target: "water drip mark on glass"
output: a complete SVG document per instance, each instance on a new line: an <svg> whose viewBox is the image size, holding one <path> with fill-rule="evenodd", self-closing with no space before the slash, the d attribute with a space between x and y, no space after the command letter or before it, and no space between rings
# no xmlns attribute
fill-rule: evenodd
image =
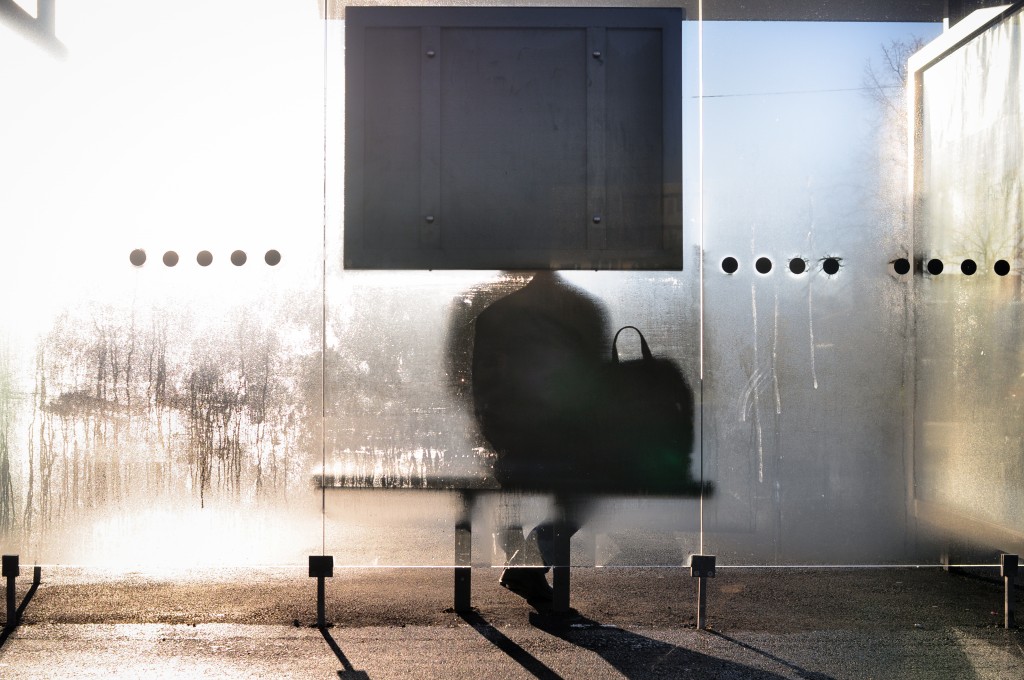
<svg viewBox="0 0 1024 680"><path fill-rule="evenodd" d="M1000 259L994 263L994 272L999 276L1004 276L1008 275L1010 271L1010 267L1009 263L1005 260Z"/></svg>
<svg viewBox="0 0 1024 680"><path fill-rule="evenodd" d="M927 262L926 268L929 274L936 276L940 275L945 267L943 263L940 259L934 258Z"/></svg>
<svg viewBox="0 0 1024 680"><path fill-rule="evenodd" d="M146 252L142 249L135 249L130 252L129 259L131 264L137 267L141 267L145 263L146 259Z"/></svg>
<svg viewBox="0 0 1024 680"><path fill-rule="evenodd" d="M798 275L803 274L807 268L807 260L799 257L793 257L789 263L789 269L791 273Z"/></svg>
<svg viewBox="0 0 1024 680"><path fill-rule="evenodd" d="M211 253L207 250L203 250L198 253L196 257L196 261L200 266L205 267L209 266L213 262L213 257Z"/></svg>
<svg viewBox="0 0 1024 680"><path fill-rule="evenodd" d="M759 349L759 339L757 305L757 284L752 282L751 289L753 344L753 362L754 368L748 381L751 391L753 411L753 419L754 433L757 451L758 467L758 483L764 483L764 458L763 435L760 415L760 394L759 383L767 376L760 370Z"/></svg>
<svg viewBox="0 0 1024 680"><path fill-rule="evenodd" d="M172 267L176 266L179 260L178 254L174 251L166 251L162 259L164 264L168 267Z"/></svg>
<svg viewBox="0 0 1024 680"><path fill-rule="evenodd" d="M772 261L767 257L761 257L756 260L755 264L755 268L758 273L763 274L769 274L773 266Z"/></svg>
<svg viewBox="0 0 1024 680"><path fill-rule="evenodd" d="M247 256L245 252L241 250L235 250L230 257L231 262L236 266L241 266L245 264L247 260Z"/></svg>
<svg viewBox="0 0 1024 680"><path fill-rule="evenodd" d="M819 386L816 369L816 343L815 343L813 322L814 318L813 299L813 286L807 286L808 306L808 324L809 340L810 368L813 388L817 390Z"/></svg>
<svg viewBox="0 0 1024 680"><path fill-rule="evenodd" d="M274 249L272 249L267 251L264 258L266 263L270 266L275 266L281 262L281 256L280 252Z"/></svg>
<svg viewBox="0 0 1024 680"><path fill-rule="evenodd" d="M782 411L781 406L781 394L779 385L778 368L779 325L780 309L778 292L776 291L774 298L773 341L772 350L772 362L771 366L776 415L781 415Z"/></svg>
<svg viewBox="0 0 1024 680"><path fill-rule="evenodd" d="M738 261L733 257L729 256L724 259L721 264L722 271L727 274L734 274L738 269Z"/></svg>
<svg viewBox="0 0 1024 680"><path fill-rule="evenodd" d="M832 256L827 256L821 260L821 266L824 273L829 276L833 276L838 273L842 265L841 263L843 258Z"/></svg>
<svg viewBox="0 0 1024 680"><path fill-rule="evenodd" d="M911 265L909 259L905 258L898 258L891 263L896 274L902 276L908 274L911 269Z"/></svg>
<svg viewBox="0 0 1024 680"><path fill-rule="evenodd" d="M972 259L966 259L961 262L960 269L963 274L967 276L973 276L977 271L977 266L976 262Z"/></svg>

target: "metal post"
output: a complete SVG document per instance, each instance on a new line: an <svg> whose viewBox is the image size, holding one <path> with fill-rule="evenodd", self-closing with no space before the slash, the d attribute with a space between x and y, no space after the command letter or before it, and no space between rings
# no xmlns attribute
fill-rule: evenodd
<svg viewBox="0 0 1024 680"><path fill-rule="evenodd" d="M552 585L553 593L552 612L563 614L570 612L570 543L571 533L567 524L562 516L554 525L554 563L552 567Z"/></svg>
<svg viewBox="0 0 1024 680"><path fill-rule="evenodd" d="M456 520L455 531L455 558L454 581L454 610L459 613L471 612L471 589L472 545L472 515L475 499L474 490L464 489L459 492L459 514Z"/></svg>
<svg viewBox="0 0 1024 680"><path fill-rule="evenodd" d="M698 577L697 581L698 595L698 607L696 628L703 631L707 626L707 590L706 577Z"/></svg>
<svg viewBox="0 0 1024 680"><path fill-rule="evenodd" d="M715 578L716 560L715 555L691 555L691 576L697 578L698 597L697 620L696 626L699 631L707 628L707 578Z"/></svg>
<svg viewBox="0 0 1024 680"><path fill-rule="evenodd" d="M317 626L321 628L326 627L325 604L325 577L333 577L333 556L309 556L309 576L317 578Z"/></svg>
<svg viewBox="0 0 1024 680"><path fill-rule="evenodd" d="M36 19L41 30L49 35L55 35L55 0L37 0L37 6Z"/></svg>
<svg viewBox="0 0 1024 680"><path fill-rule="evenodd" d="M324 627L326 624L325 609L325 578L322 574L317 577L317 627Z"/></svg>
<svg viewBox="0 0 1024 680"><path fill-rule="evenodd" d="M555 614L566 614L570 612L571 538L577 527L571 526L569 520L572 500L566 497L556 496L554 500L553 545L552 566L552 602L551 611Z"/></svg>
<svg viewBox="0 0 1024 680"><path fill-rule="evenodd" d="M1019 556L1015 554L1002 554L1000 560L1001 574L1004 580L1004 627L1008 629L1015 627L1015 599L1014 595L1015 583L1015 578L1018 571L1019 563Z"/></svg>
<svg viewBox="0 0 1024 680"><path fill-rule="evenodd" d="M10 629L15 627L18 623L17 619L16 592L16 577L20 574L19 559L19 555L3 555L0 559L0 573L6 580L6 627Z"/></svg>

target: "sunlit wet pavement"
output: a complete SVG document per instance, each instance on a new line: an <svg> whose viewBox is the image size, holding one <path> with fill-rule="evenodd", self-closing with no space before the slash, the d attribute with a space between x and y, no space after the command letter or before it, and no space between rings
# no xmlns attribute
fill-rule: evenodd
<svg viewBox="0 0 1024 680"><path fill-rule="evenodd" d="M315 628L315 583L297 568L154 574L115 574L49 567L19 626L0 648L0 678L338 678L994 678L1024 678L1024 652L1021 632L1001 630L1002 588L996 580L953 575L937 570L720 570L709 597L709 631L694 630L695 587L686 569L581 569L573 572L573 604L580 616L564 620L537 616L520 599L496 586L496 569L473 569L474 612L461 616L451 611L452 573L444 569L342 569L327 584L327 617L334 625L324 631Z"/></svg>
<svg viewBox="0 0 1024 680"><path fill-rule="evenodd" d="M0 657L0 678L82 677L87 678L336 678L337 660L317 630L282 626L224 624L177 625L159 624L43 624L23 626L8 640Z"/></svg>

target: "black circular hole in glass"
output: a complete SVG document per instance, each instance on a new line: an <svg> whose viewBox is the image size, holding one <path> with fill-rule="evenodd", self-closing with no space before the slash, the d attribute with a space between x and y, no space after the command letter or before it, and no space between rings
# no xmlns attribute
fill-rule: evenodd
<svg viewBox="0 0 1024 680"><path fill-rule="evenodd" d="M236 266L241 266L245 264L247 260L247 256L245 252L241 250L237 250L231 253L230 259L232 263Z"/></svg>
<svg viewBox="0 0 1024 680"><path fill-rule="evenodd" d="M896 274L901 275L905 275L909 273L911 268L910 261L906 258L900 258L893 261L893 267Z"/></svg>
<svg viewBox="0 0 1024 680"><path fill-rule="evenodd" d="M738 269L738 262L735 258L730 256L723 259L721 266L723 271L728 274L734 274Z"/></svg>
<svg viewBox="0 0 1024 680"><path fill-rule="evenodd" d="M806 271L807 263L803 258L796 257L798 258L792 258L789 263L789 267L790 271L794 274L801 274Z"/></svg>
<svg viewBox="0 0 1024 680"><path fill-rule="evenodd" d="M130 263L135 266L138 267L142 266L146 260L146 252L142 249L135 249L131 251L129 257Z"/></svg>
<svg viewBox="0 0 1024 680"><path fill-rule="evenodd" d="M177 265L179 258L178 254L174 251L168 251L164 253L162 260L164 264L169 267L173 267Z"/></svg>
<svg viewBox="0 0 1024 680"><path fill-rule="evenodd" d="M770 272L773 266L772 261L766 257L762 257L757 259L755 263L755 267L756 271L762 274L766 274Z"/></svg>
<svg viewBox="0 0 1024 680"><path fill-rule="evenodd" d="M280 263L281 259L281 255L279 251L273 249L266 251L265 258L265 263L271 266L275 266Z"/></svg>
<svg viewBox="0 0 1024 680"><path fill-rule="evenodd" d="M1000 276L1004 276L1008 275L1010 271L1010 267L1009 263L1005 260L1000 259L994 263L994 270L996 274Z"/></svg>
<svg viewBox="0 0 1024 680"><path fill-rule="evenodd" d="M204 250L197 253L196 260L199 265L203 267L209 266L212 262L213 258L212 254L208 251Z"/></svg>
<svg viewBox="0 0 1024 680"><path fill-rule="evenodd" d="M942 273L944 266L942 261L936 258L929 260L926 266L929 273L936 276Z"/></svg>
<svg viewBox="0 0 1024 680"><path fill-rule="evenodd" d="M840 258L830 257L825 259L822 264L822 268L825 273L830 276L837 274L840 269Z"/></svg>
<svg viewBox="0 0 1024 680"><path fill-rule="evenodd" d="M961 271L964 275L971 276L977 272L977 265L975 261L971 259L966 259L962 261L960 267Z"/></svg>

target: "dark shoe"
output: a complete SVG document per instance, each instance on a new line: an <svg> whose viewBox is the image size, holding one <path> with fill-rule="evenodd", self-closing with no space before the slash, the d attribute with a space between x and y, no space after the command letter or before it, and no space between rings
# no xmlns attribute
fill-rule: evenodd
<svg viewBox="0 0 1024 680"><path fill-rule="evenodd" d="M528 603L537 608L550 608L553 598L553 591L545 576L545 569L541 567L509 567L504 569L499 579L499 584L508 590L524 598Z"/></svg>

